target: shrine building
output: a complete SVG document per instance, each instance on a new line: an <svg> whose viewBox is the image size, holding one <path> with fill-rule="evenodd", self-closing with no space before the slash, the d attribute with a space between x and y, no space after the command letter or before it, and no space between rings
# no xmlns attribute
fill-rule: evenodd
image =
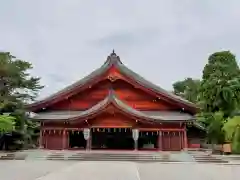
<svg viewBox="0 0 240 180"><path fill-rule="evenodd" d="M203 134L203 129L196 121L195 115L199 109L194 104L161 88L145 79L125 66L115 52L113 51L102 66L87 76L73 84L54 94L42 100L29 105L28 109L36 115L32 118L40 122L41 126L40 131L40 147L47 149L52 149L56 150L63 149L84 149L89 150L100 149L143 150L178 151L199 144Z"/></svg>

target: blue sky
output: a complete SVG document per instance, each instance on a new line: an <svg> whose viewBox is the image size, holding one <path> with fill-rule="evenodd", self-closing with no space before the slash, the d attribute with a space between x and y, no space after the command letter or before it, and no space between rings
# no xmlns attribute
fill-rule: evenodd
<svg viewBox="0 0 240 180"><path fill-rule="evenodd" d="M88 74L95 69L102 65L113 48L127 66L147 79L168 90L172 90L172 83L187 77L200 78L205 64L209 55L215 51L230 50L238 57L240 56L240 0L234 0L164 0L123 0L119 1L115 0L43 0L39 1L33 0L0 0L0 19L1 23L0 38L0 51L9 51L20 59L30 61L34 67L32 74L42 77L41 83L46 86L41 92L40 97L44 97L72 83Z"/></svg>

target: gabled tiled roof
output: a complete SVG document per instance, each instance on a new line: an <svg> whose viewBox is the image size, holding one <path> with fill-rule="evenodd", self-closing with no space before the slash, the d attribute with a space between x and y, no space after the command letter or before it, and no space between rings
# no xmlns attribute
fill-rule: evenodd
<svg viewBox="0 0 240 180"><path fill-rule="evenodd" d="M122 111L128 114L137 118L153 121L151 122L165 122L172 121L177 122L184 121L191 121L195 120L195 117L189 114L180 112L162 111L139 111L131 107L120 100L114 93L111 89L107 97L94 106L89 109L85 111L58 111L52 112L38 113L34 118L34 119L39 120L72 120L86 118L90 116L99 114L106 109L106 107L110 104L114 105L117 108L121 111Z"/></svg>
<svg viewBox="0 0 240 180"><path fill-rule="evenodd" d="M38 105L51 103L54 99L60 98L90 82L94 81L95 78L99 77L104 73L108 71L113 65L124 75L125 75L139 84L145 87L150 89L158 94L159 94L170 99L175 102L180 103L196 111L197 109L196 105L178 96L177 96L170 92L165 90L158 86L150 82L128 68L122 63L119 57L113 52L109 57L108 55L107 61L99 68L87 76L73 84L54 94L44 99L29 105L29 108L38 106Z"/></svg>

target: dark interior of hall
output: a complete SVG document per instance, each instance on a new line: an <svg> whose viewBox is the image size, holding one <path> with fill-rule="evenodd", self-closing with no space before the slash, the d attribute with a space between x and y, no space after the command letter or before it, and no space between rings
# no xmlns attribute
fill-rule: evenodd
<svg viewBox="0 0 240 180"><path fill-rule="evenodd" d="M81 131L69 131L69 147L72 148L85 149L86 147L86 140L84 138L83 132Z"/></svg>
<svg viewBox="0 0 240 180"><path fill-rule="evenodd" d="M142 150L146 149L150 150L151 149L157 149L158 147L158 136L157 132L145 131L141 132L139 134L138 144L138 148L141 150L142 148Z"/></svg>
<svg viewBox="0 0 240 180"><path fill-rule="evenodd" d="M93 129L92 132L92 149L124 149L129 150L134 149L134 141L132 138L132 133L130 129L124 128L102 128L98 129Z"/></svg>

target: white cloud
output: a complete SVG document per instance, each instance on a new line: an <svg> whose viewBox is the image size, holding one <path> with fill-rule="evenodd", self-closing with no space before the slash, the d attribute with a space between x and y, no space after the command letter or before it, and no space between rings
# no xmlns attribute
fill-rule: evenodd
<svg viewBox="0 0 240 180"><path fill-rule="evenodd" d="M41 97L49 94L83 77L102 64L114 47L115 51L129 67L143 76L166 89L170 89L173 82L189 76L194 77L199 77L209 54L222 49L232 50L236 55L240 54L239 42L240 18L239 1L235 0L228 1L220 0L184 0L180 1L176 0L163 1L155 0L150 1L138 0L124 0L120 1L104 0L100 1L96 0L81 1L77 0L53 0L49 1L45 0L38 1L26 0L1 1L0 12L1 29L0 38L0 49L12 52L15 56L32 62L35 67L33 74L42 77L42 83L47 86L43 91Z"/></svg>

